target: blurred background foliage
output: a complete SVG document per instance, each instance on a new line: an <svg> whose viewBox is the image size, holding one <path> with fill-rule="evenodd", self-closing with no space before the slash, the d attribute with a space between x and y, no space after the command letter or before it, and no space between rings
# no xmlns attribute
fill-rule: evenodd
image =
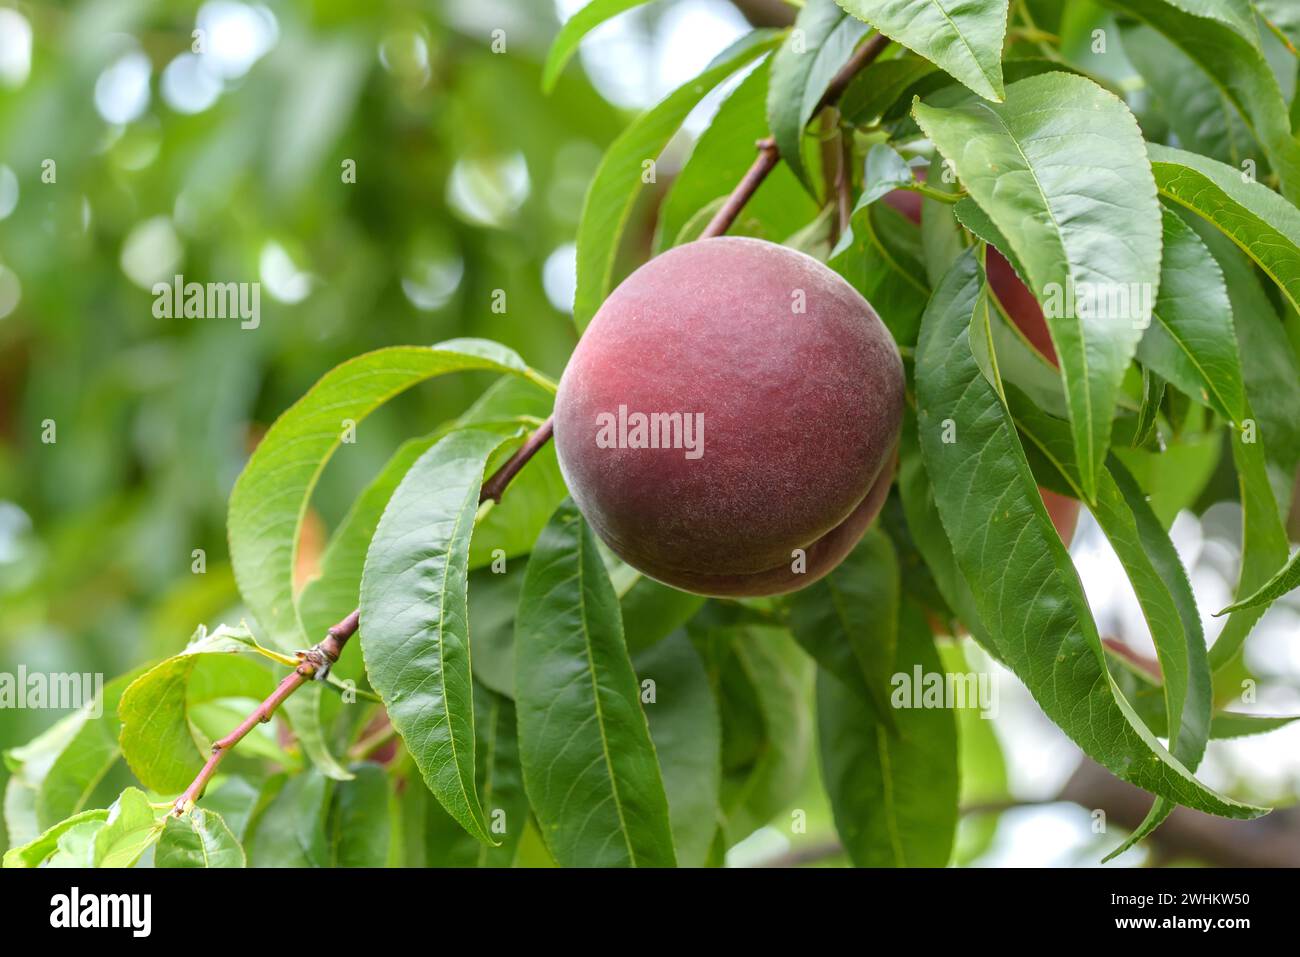
<svg viewBox="0 0 1300 957"><path fill-rule="evenodd" d="M557 376L576 337L566 304L571 293L572 241L584 191L603 148L627 120L575 68L548 98L540 90L540 62L559 21L550 1L433 3L271 2L265 5L101 0L94 2L0 4L0 671L117 673L181 648L196 624L236 611L225 537L226 495L259 433L331 366L373 347L470 335L498 339ZM460 412L483 389L486 380L462 375L411 392L366 421L348 455L336 456L317 493L319 539L400 442ZM260 325L244 330L237 319L155 318L151 286L177 274L196 282L261 282ZM0 745L25 742L58 712L0 709ZM194 548L204 550L206 574L193 574ZM503 30L504 53L491 51L494 29ZM505 290L504 311L493 311L493 290Z"/></svg>

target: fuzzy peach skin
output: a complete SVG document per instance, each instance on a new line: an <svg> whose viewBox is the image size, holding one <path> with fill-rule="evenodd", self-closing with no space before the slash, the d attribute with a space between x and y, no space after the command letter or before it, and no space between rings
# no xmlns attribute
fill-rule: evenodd
<svg viewBox="0 0 1300 957"><path fill-rule="evenodd" d="M634 272L607 299L582 337L562 377L555 407L555 439L562 472L575 501L595 531L623 560L653 578L685 590L716 596L768 595L795 590L831 571L858 542L888 495L904 404L904 371L895 343L868 302L835 272L801 252L755 239L721 236L668 250ZM695 459L682 448L610 447L608 424L623 406L627 413L702 414L703 442Z"/></svg>

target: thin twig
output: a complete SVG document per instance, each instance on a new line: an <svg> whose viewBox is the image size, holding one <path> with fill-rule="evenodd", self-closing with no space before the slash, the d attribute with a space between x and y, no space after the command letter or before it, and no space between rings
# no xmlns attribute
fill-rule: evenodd
<svg viewBox="0 0 1300 957"><path fill-rule="evenodd" d="M837 103L857 74L877 59L891 41L883 34L877 33L856 49L850 58L829 83L814 113Z"/></svg>
<svg viewBox="0 0 1300 957"><path fill-rule="evenodd" d="M711 238L723 235L734 222L739 213L775 167L780 157L780 151L774 139L770 137L757 141L758 156L702 233L700 238ZM855 76L878 57L890 43L889 38L877 33L860 46L831 81L813 113L837 103Z"/></svg>
<svg viewBox="0 0 1300 957"><path fill-rule="evenodd" d="M483 483L480 495L480 502L490 501L499 502L504 490L522 468L552 437L553 427L553 419L548 417L511 458Z"/></svg>
<svg viewBox="0 0 1300 957"><path fill-rule="evenodd" d="M833 242L837 242L849 230L853 208L852 185L852 143L850 135L845 134L841 136L841 146L838 157L836 181L837 216Z"/></svg>
<svg viewBox="0 0 1300 957"><path fill-rule="evenodd" d="M741 210L775 167L779 159L779 151L774 139L768 137L757 142L758 155L753 164L714 216L701 234L700 238L711 238L723 235L729 229Z"/></svg>
<svg viewBox="0 0 1300 957"><path fill-rule="evenodd" d="M274 691L232 732L212 745L212 753L195 779L173 804L173 814L180 816L188 812L198 800L226 754L259 724L269 721L278 707L304 683L327 671L338 659L345 645L358 628L360 611L355 611L329 629L325 638L311 649L301 653L298 667L283 679Z"/></svg>

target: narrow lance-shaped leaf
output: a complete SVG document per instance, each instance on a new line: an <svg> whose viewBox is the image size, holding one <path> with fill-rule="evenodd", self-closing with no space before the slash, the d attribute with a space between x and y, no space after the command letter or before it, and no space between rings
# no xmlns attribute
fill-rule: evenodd
<svg viewBox="0 0 1300 957"><path fill-rule="evenodd" d="M926 60L911 56L902 56L892 59L877 60L856 75L839 101L838 108L845 119L856 124L873 125L898 106L898 101L907 91L928 78L942 79L933 64Z"/></svg>
<svg viewBox="0 0 1300 957"><path fill-rule="evenodd" d="M1263 585L1287 559L1289 551L1287 536L1270 476L1270 461L1284 461L1287 453L1300 454L1295 445L1296 429L1295 409L1300 401L1300 375L1294 371L1293 354L1274 310L1246 257L1208 223L1197 221L1198 231L1222 268L1234 315L1240 317L1234 324L1247 394L1246 419L1231 432L1231 452L1237 475L1242 517L1242 546L1240 571L1234 592L1238 598L1248 596ZM1250 605L1234 610L1210 650L1210 666L1218 672L1234 660L1265 608Z"/></svg>
<svg viewBox="0 0 1300 957"><path fill-rule="evenodd" d="M1147 144L1152 170L1161 195L1205 218L1233 241L1276 283L1293 307L1300 309L1300 210L1264 185L1244 179L1240 171L1224 164L1189 152L1155 144Z"/></svg>
<svg viewBox="0 0 1300 957"><path fill-rule="evenodd" d="M1250 258L1210 222L1188 214L1189 223L1212 253L1224 277L1234 317L1233 325L1250 414L1246 417L1255 421L1252 437L1263 446L1262 456L1286 474L1293 472L1300 461L1300 417L1294 413L1300 406L1300 359L1289 340L1287 330L1279 310ZM1289 315L1290 307L1283 301L1281 311Z"/></svg>
<svg viewBox="0 0 1300 957"><path fill-rule="evenodd" d="M1300 197L1300 144L1292 136L1287 106L1274 73L1259 46L1259 34L1245 0L1106 0L1108 5L1141 18L1182 49L1239 110L1262 144L1272 168L1280 175L1283 192L1293 201Z"/></svg>
<svg viewBox="0 0 1300 957"><path fill-rule="evenodd" d="M474 836L492 845L475 786L475 743L467 597L468 554L487 459L503 444L502 436L476 429L450 433L417 460L393 493L369 547L361 585L360 624L361 645L371 683L386 705L389 717L419 767L426 784L451 815Z"/></svg>
<svg viewBox="0 0 1300 957"><path fill-rule="evenodd" d="M640 704L638 683L624 644L618 600L590 530L572 502L566 500L543 531L529 560L516 621L516 692L520 755L526 791L547 847L562 866L673 866L675 862L668 805L655 751Z"/></svg>
<svg viewBox="0 0 1300 957"><path fill-rule="evenodd" d="M1291 0L1252 0L1254 8L1268 29L1275 33L1293 55L1300 57L1300 7Z"/></svg>
<svg viewBox="0 0 1300 957"><path fill-rule="evenodd" d="M773 57L767 107L767 116L772 133L783 158L799 179L811 190L811 183L802 156L802 132L821 101L830 82L852 54L857 43L867 31L866 25L837 6L834 0L809 0L798 13L794 27Z"/></svg>
<svg viewBox="0 0 1300 957"><path fill-rule="evenodd" d="M957 566L951 543L943 526L934 501L934 489L925 470L921 456L915 420L909 410L900 443L899 486L900 498L912 538L931 572L941 596L982 648L1000 662L1001 654L981 622L969 584Z"/></svg>
<svg viewBox="0 0 1300 957"><path fill-rule="evenodd" d="M861 867L943 867L951 854L958 813L958 769L957 730L952 707L923 700L925 682L945 677L925 615L906 599L901 612L895 672L896 732L889 731L863 699L823 669L818 670L817 707L822 774L840 836L853 863ZM913 686L919 673L923 687Z"/></svg>
<svg viewBox="0 0 1300 957"><path fill-rule="evenodd" d="M838 567L822 579L792 594L789 599L791 629L799 642L822 667L867 701L876 712L876 720L887 728L892 728L895 715L890 702L898 639L900 574L895 549L886 535L874 528Z"/></svg>
<svg viewBox="0 0 1300 957"><path fill-rule="evenodd" d="M961 571L970 584L983 623L1004 659L1029 689L1042 709L1089 755L1123 779L1182 804L1228 817L1250 818L1263 810L1228 799L1204 786L1156 740L1124 698L1107 669L1102 644L1076 572L1046 512L1005 404L978 364L970 342L971 321L983 298L984 278L972 254L960 259L936 292L923 322L917 362L918 431L925 467L935 485L935 501Z"/></svg>
<svg viewBox="0 0 1300 957"><path fill-rule="evenodd" d="M542 84L543 90L550 93L564 67L576 51L583 37L600 24L628 10L644 4L648 0L593 0L577 11L565 22L549 49L543 69Z"/></svg>
<svg viewBox="0 0 1300 957"><path fill-rule="evenodd" d="M876 27L879 31L936 64L971 90L988 100L1002 101L1004 94L1001 60L1007 22L1008 0L970 0L956 4L943 0L836 0L845 10Z"/></svg>
<svg viewBox="0 0 1300 957"><path fill-rule="evenodd" d="M719 655L716 677L723 726L724 774L721 791L726 843L731 846L769 822L776 813L789 806L802 789L811 751L812 727L810 701L812 663L786 629L763 625L739 625L721 628L709 636Z"/></svg>
<svg viewBox="0 0 1300 957"><path fill-rule="evenodd" d="M406 441L359 494L332 535L320 562L320 574L306 585L298 599L300 616L308 635L322 634L357 606L366 553L382 513L398 484L414 463L428 448L455 428L474 427L507 435L518 430L521 415L544 416L549 413L551 395L534 383L516 377L501 377L458 419L444 424L428 435ZM476 524L476 534L471 543L471 566L484 531L493 517L512 509L517 494L533 479L533 467L540 463L536 459L510 484L511 494ZM358 658L347 656L332 670L336 674L362 673Z"/></svg>
<svg viewBox="0 0 1300 957"><path fill-rule="evenodd" d="M1190 770L1195 770L1203 757L1210 730L1212 703L1212 684L1205 640L1194 594L1175 548L1139 487L1117 459L1110 457L1092 511L1129 577L1160 660L1166 733L1172 754ZM1009 409L1023 433L1033 444L1034 457L1046 458L1051 471L1048 486L1078 496L1078 472L1066 426L1044 414L1008 387ZM1160 795L1139 827L1105 859L1113 858L1152 832L1171 813L1174 804Z"/></svg>
<svg viewBox="0 0 1300 957"><path fill-rule="evenodd" d="M712 89L738 69L776 44L774 39L766 39L754 44L746 45L668 95L665 99L632 122L607 149L585 197L577 234L577 283L574 300L574 317L579 330L584 329L613 287L615 262L622 237L636 199L653 174L653 163L693 108Z"/></svg>
<svg viewBox="0 0 1300 957"><path fill-rule="evenodd" d="M1110 441L1111 425L1123 377L1148 322L1159 280L1161 213L1138 125L1123 102L1091 81L1071 74L1051 73L1012 83L1002 106L974 101L943 111L918 102L912 111L920 127L955 165L958 177L1006 240L1030 287L1042 302L1064 382L1085 499L1092 500Z"/></svg>
<svg viewBox="0 0 1300 957"><path fill-rule="evenodd" d="M1146 82L1148 89L1183 146L1195 152L1237 166L1259 149L1250 131L1231 102L1209 76L1163 35L1144 23L1121 27L1124 52Z"/></svg>
<svg viewBox="0 0 1300 957"><path fill-rule="evenodd" d="M303 773L271 779L265 787L259 808L249 826L246 844L248 863L250 867L324 867L329 865L329 853L325 822L330 793L335 784L312 767Z"/></svg>
<svg viewBox="0 0 1300 957"><path fill-rule="evenodd" d="M1220 267L1196 233L1175 214L1165 210L1161 289L1153 311L1153 322L1139 345L1138 358L1190 397L1214 409L1229 422L1240 424L1246 417L1245 393L1233 324L1233 313Z"/></svg>
<svg viewBox="0 0 1300 957"><path fill-rule="evenodd" d="M677 859L683 867L704 867L718 826L719 808L721 731L717 707L701 657L683 631L677 631L636 656L634 664L642 686L652 680L653 697L644 705L651 736L657 752L666 792Z"/></svg>
<svg viewBox="0 0 1300 957"><path fill-rule="evenodd" d="M496 371L541 380L513 351L487 340L457 339L429 347L391 347L355 357L330 371L272 425L250 458L231 493L228 517L231 561L240 591L270 641L284 651L293 651L307 643L294 604L293 571L303 515L319 475L348 430L389 399L416 384L437 375L470 370Z"/></svg>
<svg viewBox="0 0 1300 957"><path fill-rule="evenodd" d="M475 726L478 759L476 781L492 835L499 843L494 847L473 839L437 805L431 805L424 820L425 867L508 867L513 865L519 850L520 840L529 824L529 807L523 784L518 749L516 708L512 699L483 685L479 675L479 660L475 657ZM471 581L471 608L475 583Z"/></svg>
<svg viewBox="0 0 1300 957"><path fill-rule="evenodd" d="M440 427L433 434L405 442L358 496L331 537L320 563L320 575L307 584L298 599L300 617L308 635L322 634L357 607L366 554L378 522L395 488L420 455L452 429L471 425L506 436L518 430L520 414L548 412L550 395L534 383L514 377L501 377L461 417ZM492 536L491 519L506 514L515 530L526 535L530 526L516 496L527 499L546 483L541 456L511 484L511 495L478 524L471 543L470 566L485 537L497 547L507 543ZM308 740L301 732L311 724L300 712L314 712L316 727L321 728L337 715L340 705L338 695L324 695L318 683L301 689L286 702L289 718L305 747ZM344 681L363 682L365 673L361 654L347 654L332 668L331 676ZM319 755L312 755L313 763L338 780L348 777L331 772ZM301 696L307 699L300 709L294 705Z"/></svg>
<svg viewBox="0 0 1300 957"><path fill-rule="evenodd" d="M361 762L351 766L352 779L335 787L326 825L330 849L330 865L336 867L383 867L389 864L393 826L391 817L395 812L390 780L384 768L375 763Z"/></svg>
<svg viewBox="0 0 1300 957"><path fill-rule="evenodd" d="M1256 591L1246 597L1227 606L1215 614L1218 616L1241 609L1268 605L1284 595L1300 586L1300 552L1297 552L1274 576Z"/></svg>

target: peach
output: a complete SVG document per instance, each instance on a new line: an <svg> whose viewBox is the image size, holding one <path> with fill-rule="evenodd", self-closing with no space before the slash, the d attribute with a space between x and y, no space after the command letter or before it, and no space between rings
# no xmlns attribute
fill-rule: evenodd
<svg viewBox="0 0 1300 957"><path fill-rule="evenodd" d="M716 596L769 595L798 589L832 570L858 542L882 505L891 484L904 401L904 372L896 345L868 302L830 268L796 250L747 237L710 238L669 250L635 271L607 299L582 337L562 377L555 406L554 433L562 473L580 510L603 541L633 568L676 588Z"/></svg>

